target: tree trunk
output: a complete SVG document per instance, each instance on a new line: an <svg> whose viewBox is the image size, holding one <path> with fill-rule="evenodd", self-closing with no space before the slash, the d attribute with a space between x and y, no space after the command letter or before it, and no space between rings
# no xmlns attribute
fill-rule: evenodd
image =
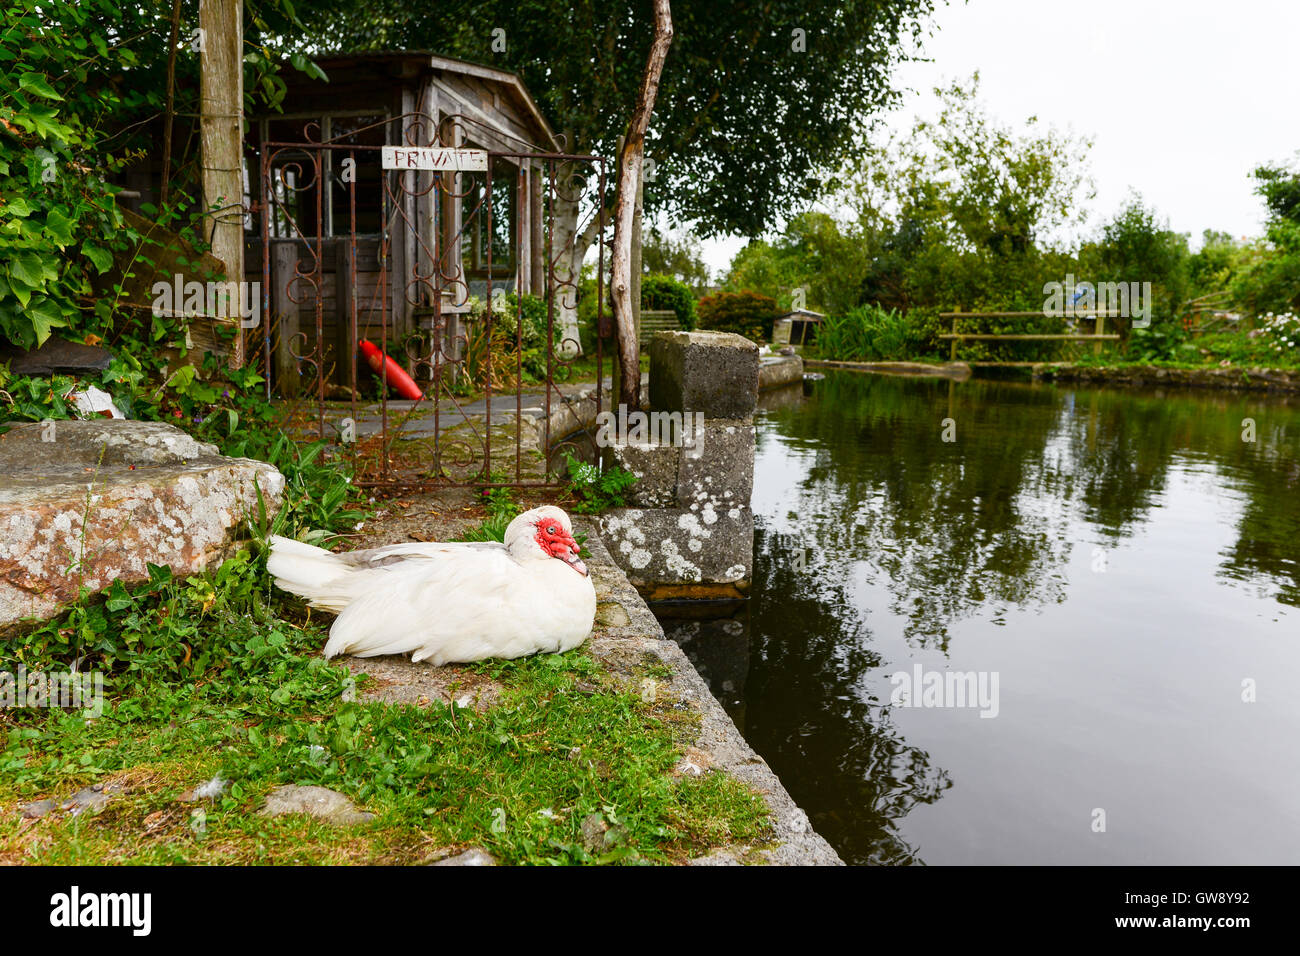
<svg viewBox="0 0 1300 956"><path fill-rule="evenodd" d="M579 199L583 191L579 188L560 190L558 184L553 200L548 200L550 207L551 246L549 253L557 288L556 309L556 352L561 353L561 342L578 343L577 348L580 353L576 299L576 285L586 256L592 245L601 238L601 225L608 222L609 209L604 216L594 215L584 224L579 221L581 210ZM550 280L549 269L542 267L537 294L544 294L546 281ZM547 179L541 186L549 198L550 183ZM543 253L547 253L543 234ZM573 287L564 284L573 281Z"/></svg>
<svg viewBox="0 0 1300 956"><path fill-rule="evenodd" d="M654 0L655 30L636 106L626 132L618 163L618 185L614 213L614 243L611 280L620 372L620 402L630 411L638 408L640 387L639 353L632 302L632 237L634 231L638 192L643 170L645 136L651 119L664 64L673 36L669 0Z"/></svg>
<svg viewBox="0 0 1300 956"><path fill-rule="evenodd" d="M211 221L209 232L212 254L225 264L227 281L243 283L242 78L242 0L201 0L199 10L200 38L200 122L203 201ZM232 367L243 367L243 333L236 321L235 337L230 360ZM237 303L230 314L239 315Z"/></svg>

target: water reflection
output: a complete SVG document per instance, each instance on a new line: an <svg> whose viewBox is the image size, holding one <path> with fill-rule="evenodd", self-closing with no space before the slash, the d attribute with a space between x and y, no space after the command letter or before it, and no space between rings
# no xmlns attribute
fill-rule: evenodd
<svg viewBox="0 0 1300 956"><path fill-rule="evenodd" d="M1300 706L1287 699L1250 712L1257 722L1245 739L1235 687L1243 673L1269 674L1299 664L1288 609L1300 605L1300 413L1292 400L1221 393L1189 395L902 379L832 372L805 401L797 389L778 397L761 416L755 492L755 578L750 607L730 620L669 625L749 738L845 858L854 862L1258 862L1270 853L1300 852L1300 824L1283 831L1258 815L1285 781L1251 781L1211 808L1172 810L1158 796L1171 787L1207 790L1206 761L1268 761L1300 731ZM998 720L982 721L970 713L904 711L889 705L889 673L913 665L1000 670L1005 704ZM1105 793L1124 821L1146 820L1141 832L1106 841L1077 824ZM1230 822L1217 839L1188 843L1199 813L1212 810ZM1146 757L1146 730L1163 735L1158 766ZM1281 774L1297 787L1300 770Z"/></svg>

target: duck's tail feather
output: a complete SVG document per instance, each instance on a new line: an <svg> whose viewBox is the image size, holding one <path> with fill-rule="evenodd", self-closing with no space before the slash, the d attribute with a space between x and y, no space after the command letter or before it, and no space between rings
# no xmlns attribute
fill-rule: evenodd
<svg viewBox="0 0 1300 956"><path fill-rule="evenodd" d="M352 573L355 569L324 549L280 536L271 536L267 567L278 587L305 599L314 606L337 612L346 605L346 596L340 593L339 579Z"/></svg>

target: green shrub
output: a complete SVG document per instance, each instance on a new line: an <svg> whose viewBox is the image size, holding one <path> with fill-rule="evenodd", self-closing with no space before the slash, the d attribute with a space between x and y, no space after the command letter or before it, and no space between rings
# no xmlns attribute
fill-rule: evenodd
<svg viewBox="0 0 1300 956"><path fill-rule="evenodd" d="M1290 364L1300 359L1300 315L1290 312L1279 315L1270 313L1260 318L1260 327L1256 336L1266 342L1274 361Z"/></svg>
<svg viewBox="0 0 1300 956"><path fill-rule="evenodd" d="M618 467L601 469L594 465L580 461L569 452L565 451L564 456L568 471L569 491L577 500L568 509L576 513L595 514L610 508L616 508L625 506L625 494L637 480L635 474Z"/></svg>
<svg viewBox="0 0 1300 956"><path fill-rule="evenodd" d="M519 340L525 349L545 346L547 336L547 308L545 299L525 292L522 297L512 292L494 294L492 313L493 332L505 334L512 342L516 340L517 331L522 327ZM477 320L484 320L489 310L487 302L478 297L470 297L470 315Z"/></svg>
<svg viewBox="0 0 1300 956"><path fill-rule="evenodd" d="M589 267L584 267L584 274L578 285L578 322L581 348L584 354L590 355L595 351L598 334L597 325L597 304L598 288L596 280ZM612 313L609 301L609 286L605 283L603 290L606 300L604 304L604 313L607 317Z"/></svg>
<svg viewBox="0 0 1300 956"><path fill-rule="evenodd" d="M862 305L843 315L826 315L817 334L818 351L824 358L841 361L895 361L913 357L919 344L919 338L910 326L907 318L894 310L872 305Z"/></svg>
<svg viewBox="0 0 1300 956"><path fill-rule="evenodd" d="M1197 348L1189 343L1187 332L1178 324L1154 325L1146 328L1133 328L1130 332L1127 343L1127 355L1130 360L1146 362L1164 362L1176 360L1192 360L1199 356Z"/></svg>
<svg viewBox="0 0 1300 956"><path fill-rule="evenodd" d="M36 4L18 1L4 4L4 24L0 32L0 172L0 314L0 336L25 349L42 345L56 327L80 329L86 322L85 303L90 300L93 280L112 268L114 250L125 246L124 223L104 174L120 170L133 156L107 156L100 148L99 118L122 104L118 83L91 83L91 67L104 72L120 70L134 62L134 54L123 46L109 45L91 24L94 12L69 3ZM109 317L100 313L97 328ZM102 313L109 304L101 299Z"/></svg>
<svg viewBox="0 0 1300 956"><path fill-rule="evenodd" d="M759 343L770 339L774 320L780 315L775 299L747 290L736 293L720 292L702 299L698 305L699 327L706 330L736 333Z"/></svg>

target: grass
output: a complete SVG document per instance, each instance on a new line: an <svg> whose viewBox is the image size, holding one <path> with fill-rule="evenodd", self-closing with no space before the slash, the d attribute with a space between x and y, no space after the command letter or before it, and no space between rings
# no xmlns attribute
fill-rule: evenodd
<svg viewBox="0 0 1300 956"><path fill-rule="evenodd" d="M356 691L351 672L319 657L326 630L294 604L272 595L261 558L247 552L208 575L173 582L160 568L151 582L84 602L65 617L0 647L0 669L62 670L78 655L109 671L104 712L94 719L73 710L0 709L0 863L358 863L416 864L446 850L480 845L505 863L675 863L719 845L764 842L770 833L766 805L751 789L715 770L699 778L675 776L671 769L698 732L697 713L662 693L647 703L639 694L642 677L661 675L662 664L645 663L632 675L611 674L582 647L565 654L472 664L467 671L503 685L502 700L485 713L435 701L424 707L366 702ZM343 793L376 818L360 827L341 828L303 817L266 818L258 814L267 791L286 783L322 785ZM40 798L64 799L83 786L108 782L124 787L101 811L23 821L19 806ZM231 782L224 797L200 804L179 802L180 793L217 775ZM584 837L582 824L594 818L607 830L598 845Z"/></svg>
<svg viewBox="0 0 1300 956"><path fill-rule="evenodd" d="M0 796L0 863L416 863L439 848L479 845L507 863L675 862L719 844L760 840L766 831L766 808L755 794L718 772L699 779L671 775L680 748L692 742L697 727L668 700L646 703L581 651L481 666L508 688L504 702L484 714L436 702L424 708L342 701L347 672L310 655L322 635L306 628L264 657L262 671L284 670L295 691L283 705L271 702L276 682L253 679L243 688L224 680L151 689L112 700L97 720L59 711L7 722ZM358 828L338 828L303 817L264 818L257 813L266 792L279 783L317 784L341 791L377 817ZM99 813L22 823L17 810L20 802L109 779L128 788ZM192 826L192 804L177 802L182 791L218 774L233 783L224 798L205 807L202 832ZM581 822L594 814L609 824L614 838L595 852L582 839Z"/></svg>

